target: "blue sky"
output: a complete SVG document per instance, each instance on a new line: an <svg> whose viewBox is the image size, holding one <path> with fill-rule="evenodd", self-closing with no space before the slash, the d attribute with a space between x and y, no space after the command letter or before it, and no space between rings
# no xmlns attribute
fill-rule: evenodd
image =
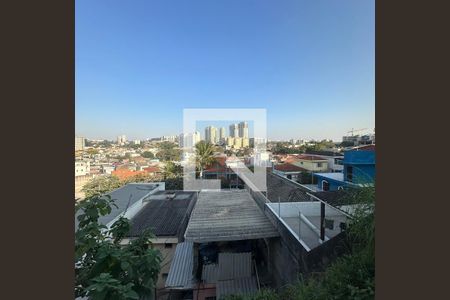
<svg viewBox="0 0 450 300"><path fill-rule="evenodd" d="M183 1L164 0L158 1L76 0L76 59L75 63L76 91L75 97L76 134L91 138L113 139L121 133L134 140L181 133L183 108L267 108L267 136L272 139L307 138L340 140L345 133L353 128L375 128L375 39L374 0L302 1L249 0Z"/></svg>

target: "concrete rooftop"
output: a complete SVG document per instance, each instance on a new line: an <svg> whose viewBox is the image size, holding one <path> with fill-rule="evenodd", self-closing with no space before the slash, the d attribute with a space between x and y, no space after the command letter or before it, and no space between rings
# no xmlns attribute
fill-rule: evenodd
<svg viewBox="0 0 450 300"><path fill-rule="evenodd" d="M201 191L188 224L185 235L185 240L199 243L221 241L245 240L280 236L277 230L259 208L249 193L245 190L223 190L221 191Z"/></svg>

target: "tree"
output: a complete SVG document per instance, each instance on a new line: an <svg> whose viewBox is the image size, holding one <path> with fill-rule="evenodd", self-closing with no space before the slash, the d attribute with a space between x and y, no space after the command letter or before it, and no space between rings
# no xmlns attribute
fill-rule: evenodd
<svg viewBox="0 0 450 300"><path fill-rule="evenodd" d="M126 218L121 217L109 228L98 223L99 217L110 213L114 202L109 196L96 196L82 201L76 204L76 213L81 212L77 217L79 223L75 236L75 297L88 297L93 300L122 299L140 299L144 297L148 299L153 298L154 289L161 266L161 254L158 250L154 249L150 240L152 236L149 231L145 231L137 238L133 240L128 244L122 246L121 242L130 229L130 224Z"/></svg>
<svg viewBox="0 0 450 300"><path fill-rule="evenodd" d="M172 162L167 162L165 166L163 171L164 179L171 178L177 178L183 175L183 169L181 165L176 164Z"/></svg>
<svg viewBox="0 0 450 300"><path fill-rule="evenodd" d="M175 144L170 142L161 142L159 146L160 151L156 154L157 157L163 161L176 161L180 160L181 152L181 150L175 148Z"/></svg>
<svg viewBox="0 0 450 300"><path fill-rule="evenodd" d="M84 193L86 198L90 198L95 196L99 196L109 192L122 186L123 184L118 177L114 176L102 176L94 178L83 186L82 190Z"/></svg>
<svg viewBox="0 0 450 300"><path fill-rule="evenodd" d="M302 184L316 184L317 182L317 178L312 176L312 172L304 171L302 171L299 175L299 177L297 181Z"/></svg>
<svg viewBox="0 0 450 300"><path fill-rule="evenodd" d="M144 151L141 155L142 157L147 158L153 159L154 158L154 154L152 152L148 151Z"/></svg>
<svg viewBox="0 0 450 300"><path fill-rule="evenodd" d="M98 154L99 152L99 150L94 148L90 148L86 150L87 154L92 155Z"/></svg>
<svg viewBox="0 0 450 300"><path fill-rule="evenodd" d="M196 156L196 165L200 173L200 178L203 178L203 171L207 166L212 164L215 160L213 156L214 152L214 148L212 144L208 142L203 141L199 141L195 146Z"/></svg>

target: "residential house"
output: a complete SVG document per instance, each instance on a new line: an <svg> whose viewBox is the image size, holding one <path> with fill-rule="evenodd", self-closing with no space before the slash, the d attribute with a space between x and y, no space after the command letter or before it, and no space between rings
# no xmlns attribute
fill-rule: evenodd
<svg viewBox="0 0 450 300"><path fill-rule="evenodd" d="M366 145L353 148L344 152L343 167L343 173L315 173L314 175L318 181L317 186L320 190L327 191L333 191L343 189L347 186L358 186L366 184L372 184L375 180L375 144L371 145Z"/></svg>
<svg viewBox="0 0 450 300"><path fill-rule="evenodd" d="M290 163L283 163L281 164L277 164L273 166L273 170L272 172L280 176L293 180L297 180L302 172L308 172L308 170L306 169Z"/></svg>
<svg viewBox="0 0 450 300"><path fill-rule="evenodd" d="M247 190L223 190L221 191L201 191L184 234L185 242L178 245L170 269L166 283L166 288L171 290L171 295L177 295L181 298L188 296L198 300L217 299L234 294L253 294L258 290L262 280L269 277L268 262L269 251L268 246L268 240L278 237L279 233L260 209Z"/></svg>
<svg viewBox="0 0 450 300"><path fill-rule="evenodd" d="M84 176L90 174L90 161L78 160L76 161L75 162L75 177L80 176Z"/></svg>
<svg viewBox="0 0 450 300"><path fill-rule="evenodd" d="M328 160L322 157L314 155L304 154L300 154L302 155L296 155L285 160L287 161L284 161L295 165L305 169L312 172L326 172L328 169Z"/></svg>
<svg viewBox="0 0 450 300"><path fill-rule="evenodd" d="M328 172L342 172L343 170L343 160L344 156L343 153L334 151L322 151L310 150L306 150L306 154L314 155L323 158L327 160L328 164Z"/></svg>

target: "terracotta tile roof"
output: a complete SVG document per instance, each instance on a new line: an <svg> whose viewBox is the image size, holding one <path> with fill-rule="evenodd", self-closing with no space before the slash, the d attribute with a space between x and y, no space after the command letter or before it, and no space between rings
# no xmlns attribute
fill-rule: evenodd
<svg viewBox="0 0 450 300"><path fill-rule="evenodd" d="M136 171L125 169L119 169L111 172L112 175L116 176L120 179L122 180L139 174L144 174L147 172L143 171Z"/></svg>
<svg viewBox="0 0 450 300"><path fill-rule="evenodd" d="M150 173L160 172L160 169L157 167L153 166L149 166L149 167L143 169L145 172Z"/></svg>
<svg viewBox="0 0 450 300"><path fill-rule="evenodd" d="M312 160L310 161L315 160L326 160L326 159L315 155L303 154L301 155L297 155L296 158L300 160Z"/></svg>
<svg viewBox="0 0 450 300"><path fill-rule="evenodd" d="M305 169L289 163L282 163L284 164L279 164L274 166L274 169L279 171L286 172L295 172L308 171Z"/></svg>

